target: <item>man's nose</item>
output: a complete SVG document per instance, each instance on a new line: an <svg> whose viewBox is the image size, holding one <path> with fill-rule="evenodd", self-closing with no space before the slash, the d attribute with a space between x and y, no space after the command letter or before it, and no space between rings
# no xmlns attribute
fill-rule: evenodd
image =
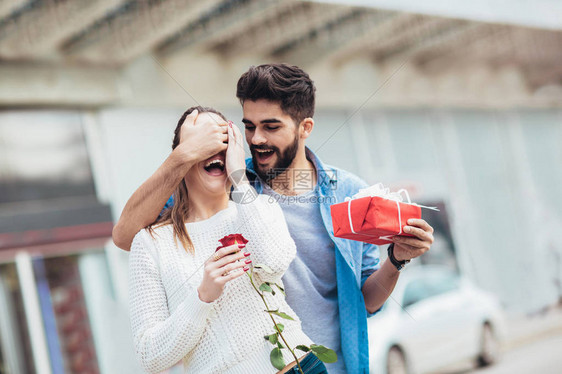
<svg viewBox="0 0 562 374"><path fill-rule="evenodd" d="M251 140L253 145L260 145L265 144L267 140L263 134L262 130L256 129Z"/></svg>

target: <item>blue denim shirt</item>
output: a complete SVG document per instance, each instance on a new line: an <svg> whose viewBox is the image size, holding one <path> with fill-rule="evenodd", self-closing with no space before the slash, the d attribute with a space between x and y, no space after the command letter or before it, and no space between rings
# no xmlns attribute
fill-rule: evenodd
<svg viewBox="0 0 562 374"><path fill-rule="evenodd" d="M315 162L317 168L318 196L323 223L336 248L336 270L340 325L341 345L348 374L354 374L358 373L369 374L369 361L367 319L368 315L361 290L366 279L380 267L379 249L376 245L343 239L334 237L330 209L330 204L344 202L345 197L354 195L359 189L368 186L363 180L351 173L322 163L313 152L306 148L307 157ZM248 179L259 194L263 192L263 182L257 175L254 170L251 158L247 158L246 163ZM174 204L171 197L165 208Z"/></svg>

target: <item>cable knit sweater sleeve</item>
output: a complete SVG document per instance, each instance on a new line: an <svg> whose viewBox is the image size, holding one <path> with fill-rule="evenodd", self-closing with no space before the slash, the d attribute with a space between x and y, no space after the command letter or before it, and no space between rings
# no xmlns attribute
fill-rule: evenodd
<svg viewBox="0 0 562 374"><path fill-rule="evenodd" d="M129 261L129 286L132 333L136 352L145 370L152 373L160 372L176 364L195 347L203 334L212 305L201 301L196 292L190 292L181 304L170 314L168 307L167 298L157 261L158 256L151 237L143 230L136 235L132 245Z"/></svg>
<svg viewBox="0 0 562 374"><path fill-rule="evenodd" d="M247 203L241 203L237 205L240 216L241 225L244 230L246 237L249 241L247 249L252 253L252 257L254 264L265 264L274 272L271 274L267 273L260 269L255 269L255 273L258 274L263 281L272 282L278 282L288 268L296 254L296 246L289 232L282 209L277 202L271 200L269 196L263 195L258 195L254 189L249 184L243 184L236 189L247 193L255 194L256 198Z"/></svg>

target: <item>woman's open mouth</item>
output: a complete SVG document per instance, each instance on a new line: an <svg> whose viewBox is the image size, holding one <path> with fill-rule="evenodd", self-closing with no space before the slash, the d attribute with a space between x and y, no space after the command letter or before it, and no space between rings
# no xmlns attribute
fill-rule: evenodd
<svg viewBox="0 0 562 374"><path fill-rule="evenodd" d="M215 159L208 161L204 166L205 171L210 175L215 176L220 176L224 174L225 170L225 166L224 161L218 158L215 158Z"/></svg>
<svg viewBox="0 0 562 374"><path fill-rule="evenodd" d="M268 162L270 158L274 155L275 151L270 149L269 150L265 149L254 149L255 153L258 163L263 163L261 164Z"/></svg>

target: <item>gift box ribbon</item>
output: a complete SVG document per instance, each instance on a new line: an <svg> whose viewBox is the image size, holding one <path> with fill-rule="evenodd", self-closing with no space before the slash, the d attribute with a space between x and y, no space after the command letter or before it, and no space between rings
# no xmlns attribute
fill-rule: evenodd
<svg viewBox="0 0 562 374"><path fill-rule="evenodd" d="M385 188L381 182L372 186L359 190L356 194L351 197L346 197L345 200L348 204L348 215L350 228L353 234L358 234L354 229L351 212L351 202L355 199L366 197L379 197L396 202L397 208L399 227L399 231L398 235L402 234L402 226L400 204L401 203L418 206L421 208L429 209L439 211L439 209L435 207L430 207L412 203L409 195L406 189L401 189L396 192L390 192L390 188ZM395 235L386 235L378 237L380 239L391 241L391 237ZM402 199L402 194L406 195L407 203Z"/></svg>

